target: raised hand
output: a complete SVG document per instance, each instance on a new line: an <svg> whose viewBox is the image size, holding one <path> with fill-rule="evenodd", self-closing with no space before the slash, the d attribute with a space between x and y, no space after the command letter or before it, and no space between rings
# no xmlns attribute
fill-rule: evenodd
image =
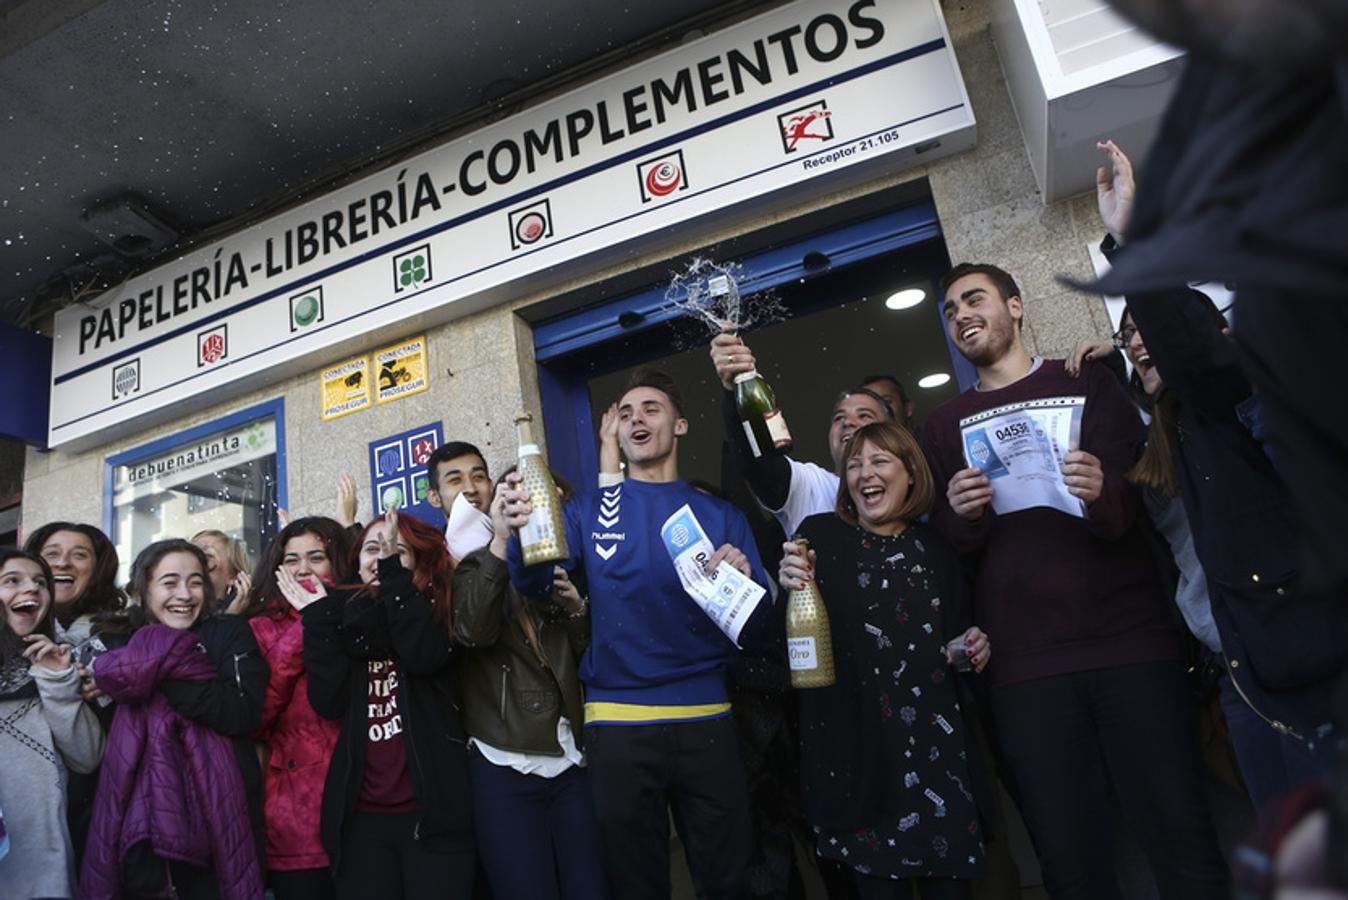
<svg viewBox="0 0 1348 900"><path fill-rule="evenodd" d="M23 654L33 664L41 666L52 672L63 672L71 667L73 649L70 645L56 642L43 634L30 634L23 638L28 645Z"/></svg>
<svg viewBox="0 0 1348 900"><path fill-rule="evenodd" d="M315 587L312 591L305 588L288 569L283 566L277 569L277 584L282 594L296 611L301 611L313 602L326 596L326 589L321 581L313 581Z"/></svg>
<svg viewBox="0 0 1348 900"><path fill-rule="evenodd" d="M1118 244L1122 245L1131 219L1136 189L1132 165L1127 155L1110 140L1097 142L1097 148L1109 156L1110 166L1098 168L1096 181L1098 206L1101 220Z"/></svg>
<svg viewBox="0 0 1348 900"><path fill-rule="evenodd" d="M231 587L234 592L234 596L226 608L225 613L233 615L241 615L247 610L251 600L251 577L247 572L239 571L231 583Z"/></svg>
<svg viewBox="0 0 1348 900"><path fill-rule="evenodd" d="M722 333L713 338L710 347L710 355L718 376L724 388L733 390L735 376L756 369L756 361L752 352L748 347L737 335Z"/></svg>
<svg viewBox="0 0 1348 900"><path fill-rule="evenodd" d="M621 473L621 457L618 439L618 431L619 419L617 406L616 402L609 405L602 415L599 433L600 442L599 457L599 473L604 474L616 475Z"/></svg>
<svg viewBox="0 0 1348 900"><path fill-rule="evenodd" d="M1065 368L1068 374L1074 377L1080 376L1084 361L1095 360L1105 357L1116 349L1110 340L1096 340L1086 339L1078 342L1065 361Z"/></svg>
<svg viewBox="0 0 1348 900"><path fill-rule="evenodd" d="M385 559L399 556L398 543L398 505L394 503L388 506L385 515L385 526L378 534L380 550L380 558Z"/></svg>
<svg viewBox="0 0 1348 900"><path fill-rule="evenodd" d="M357 522L358 505L357 486L355 479L348 473L343 472L339 477L337 485L337 521L345 527L349 527Z"/></svg>
<svg viewBox="0 0 1348 900"><path fill-rule="evenodd" d="M503 521L510 529L518 529L527 524L529 517L533 510L529 492L519 489L524 477L519 473L513 472L506 476L504 482L505 490L501 492Z"/></svg>

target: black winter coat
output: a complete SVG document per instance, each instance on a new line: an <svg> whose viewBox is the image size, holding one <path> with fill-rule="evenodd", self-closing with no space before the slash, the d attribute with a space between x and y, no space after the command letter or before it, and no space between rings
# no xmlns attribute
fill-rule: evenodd
<svg viewBox="0 0 1348 900"><path fill-rule="evenodd" d="M310 705L321 716L343 722L325 784L319 833L334 872L339 871L344 838L355 810L365 769L368 720L368 661L395 658L400 676L397 688L412 784L422 811L416 833L422 841L470 846L473 838L467 766L467 745L455 701L452 640L446 629L432 622L432 606L396 557L379 560L379 596L363 590L354 594L336 589L303 609L304 655Z"/></svg>
<svg viewBox="0 0 1348 900"><path fill-rule="evenodd" d="M1235 345L1224 335L1203 297L1183 286L1175 290L1128 294L1128 307L1166 389L1179 397L1174 455L1181 492L1203 567L1229 673L1250 704L1281 731L1291 730L1306 738L1330 718L1330 699L1336 677L1348 667L1348 609L1334 591L1309 589L1300 578L1299 523L1280 473L1242 415L1258 399L1241 368Z"/></svg>

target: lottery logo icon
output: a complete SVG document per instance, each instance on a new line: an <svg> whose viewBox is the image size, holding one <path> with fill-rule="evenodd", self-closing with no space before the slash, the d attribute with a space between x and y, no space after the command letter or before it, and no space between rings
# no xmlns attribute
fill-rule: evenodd
<svg viewBox="0 0 1348 900"><path fill-rule="evenodd" d="M290 329L292 333L324 320L324 300L322 287L318 286L310 290L290 297Z"/></svg>
<svg viewBox="0 0 1348 900"><path fill-rule="evenodd" d="M687 545L691 539L691 535L688 528L682 523L678 523L671 531L670 538L676 547L682 547Z"/></svg>
<svg viewBox="0 0 1348 900"><path fill-rule="evenodd" d="M508 215L508 220L512 250L517 250L553 236L553 225L549 199L545 199L511 211Z"/></svg>
<svg viewBox="0 0 1348 900"><path fill-rule="evenodd" d="M638 164L637 169L643 203L663 198L688 188L687 174L682 149Z"/></svg>
<svg viewBox="0 0 1348 900"><path fill-rule="evenodd" d="M778 115L777 119L784 152L795 153L802 141L823 143L833 139L832 113L827 107L825 100L821 98L813 103Z"/></svg>
<svg viewBox="0 0 1348 900"><path fill-rule="evenodd" d="M991 451L987 444L979 439L970 443L970 454L974 462L982 466L986 464L991 455Z"/></svg>
<svg viewBox="0 0 1348 900"><path fill-rule="evenodd" d="M227 325L222 325L216 328L198 333L198 358L197 363L199 368L213 364L227 357Z"/></svg>
<svg viewBox="0 0 1348 900"><path fill-rule="evenodd" d="M140 359L136 358L115 368L112 372L112 400L118 400L138 392L140 388Z"/></svg>

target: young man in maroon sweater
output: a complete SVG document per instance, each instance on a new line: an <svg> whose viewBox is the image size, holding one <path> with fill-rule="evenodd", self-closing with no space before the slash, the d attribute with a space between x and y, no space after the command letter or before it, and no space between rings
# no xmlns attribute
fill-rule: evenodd
<svg viewBox="0 0 1348 900"><path fill-rule="evenodd" d="M931 413L923 432L924 450L938 484L947 485L931 520L959 549L973 576L976 617L997 640L998 658L990 665L991 701L997 745L1041 862L1049 894L1056 899L1107 900L1121 897L1112 855L1110 794L1149 858L1163 899L1227 898L1227 874L1204 795L1185 674L1184 649L1175 614L1166 599L1141 521L1139 493L1125 478L1145 438L1144 428L1111 373L1090 365L1079 379L1066 374L1062 361L1034 358L1021 343L1023 304L1014 278L994 266L961 264L941 282L949 338L978 371L979 383ZM1054 444L1053 415L1075 422L1066 443Z"/></svg>

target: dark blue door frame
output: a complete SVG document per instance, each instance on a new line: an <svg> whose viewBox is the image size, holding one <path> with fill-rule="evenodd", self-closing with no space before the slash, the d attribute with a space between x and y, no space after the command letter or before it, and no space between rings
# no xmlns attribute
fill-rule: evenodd
<svg viewBox="0 0 1348 900"><path fill-rule="evenodd" d="M665 301L666 284L661 283L603 303L538 323L533 329L550 464L578 486L594 484L598 466L588 384L591 378L663 356L671 349L660 339L680 315ZM822 271L832 272L906 248L925 246L929 252L926 275L933 297L937 292L937 280L948 266L934 205L929 200L735 259L742 268L741 293L746 296L817 275ZM976 377L972 366L946 341L961 390L971 385ZM824 297L816 304L791 308L793 318L829 304ZM940 303L929 305L940 315Z"/></svg>

